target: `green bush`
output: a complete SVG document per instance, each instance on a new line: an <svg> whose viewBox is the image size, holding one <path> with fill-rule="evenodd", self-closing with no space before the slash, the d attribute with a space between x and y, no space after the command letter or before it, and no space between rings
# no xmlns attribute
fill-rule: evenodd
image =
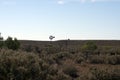
<svg viewBox="0 0 120 80"><path fill-rule="evenodd" d="M96 50L97 49L97 45L92 41L90 41L86 43L82 46L82 51L85 52L92 52Z"/></svg>
<svg viewBox="0 0 120 80"><path fill-rule="evenodd" d="M89 41L83 45L81 49L85 59L87 60L89 56L90 54L91 56L96 49L97 49L97 45L92 41Z"/></svg>

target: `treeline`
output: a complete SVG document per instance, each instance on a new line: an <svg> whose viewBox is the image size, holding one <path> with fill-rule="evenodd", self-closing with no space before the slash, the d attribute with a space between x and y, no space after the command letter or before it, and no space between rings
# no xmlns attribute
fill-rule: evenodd
<svg viewBox="0 0 120 80"><path fill-rule="evenodd" d="M20 42L16 39L18 38L14 38L14 40L12 37L8 37L5 41L0 41L0 48L5 48L14 50L18 50L20 47Z"/></svg>

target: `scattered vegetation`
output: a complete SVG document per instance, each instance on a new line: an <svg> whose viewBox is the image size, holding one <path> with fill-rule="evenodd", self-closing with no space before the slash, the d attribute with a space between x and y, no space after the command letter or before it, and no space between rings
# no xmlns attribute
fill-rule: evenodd
<svg viewBox="0 0 120 80"><path fill-rule="evenodd" d="M92 67L90 70L90 71L92 75L91 79L94 80L119 80L120 78L120 68L111 68L111 69L104 67L106 68L102 68Z"/></svg>
<svg viewBox="0 0 120 80"><path fill-rule="evenodd" d="M106 46L100 46L93 41L89 41L82 45L73 47L71 43L67 44L67 48L66 49L66 45L62 44L59 46L59 44L53 42L48 44L43 45L45 46L40 45L26 44L19 44L22 42L20 42L16 39L13 40L11 37L9 37L4 41L0 41L0 80L119 80L120 78L120 48L115 47L117 46L112 46L108 47L108 44L106 48Z"/></svg>
<svg viewBox="0 0 120 80"><path fill-rule="evenodd" d="M78 77L77 72L78 72L75 66L73 65L68 64L70 65L65 65L64 69L63 67L63 72L73 78L74 78Z"/></svg>

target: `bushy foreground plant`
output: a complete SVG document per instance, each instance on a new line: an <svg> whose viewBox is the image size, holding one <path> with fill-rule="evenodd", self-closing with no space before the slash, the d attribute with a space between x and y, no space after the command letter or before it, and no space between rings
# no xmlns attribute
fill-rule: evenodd
<svg viewBox="0 0 120 80"><path fill-rule="evenodd" d="M66 64L65 66L64 64L63 72L73 78L77 78L78 76L77 71L78 73L78 71L74 65L70 64Z"/></svg>
<svg viewBox="0 0 120 80"><path fill-rule="evenodd" d="M99 55L94 55L90 57L89 62L93 64L109 64L116 65L120 64L120 55L111 55L113 56L109 55L105 55L97 56Z"/></svg>
<svg viewBox="0 0 120 80"><path fill-rule="evenodd" d="M57 70L58 69L51 66L53 65L50 65L44 60L37 55L32 53L27 53L20 51L20 52L9 50L5 51L7 50L1 50L0 53L0 80L56 80Z"/></svg>
<svg viewBox="0 0 120 80"><path fill-rule="evenodd" d="M90 70L90 71L92 74L91 80L119 80L120 78L120 68L102 68L92 67Z"/></svg>

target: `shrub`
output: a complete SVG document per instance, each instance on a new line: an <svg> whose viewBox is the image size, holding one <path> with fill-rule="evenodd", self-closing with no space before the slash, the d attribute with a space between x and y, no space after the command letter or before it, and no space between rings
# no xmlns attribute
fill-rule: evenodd
<svg viewBox="0 0 120 80"><path fill-rule="evenodd" d="M57 64L61 64L61 61L69 58L70 56L71 55L67 52L60 52L55 54L54 55L54 60L55 60Z"/></svg>
<svg viewBox="0 0 120 80"><path fill-rule="evenodd" d="M86 43L82 46L82 51L84 56L86 60L88 59L89 55L93 55L92 54L97 48L97 46L94 42L90 41Z"/></svg>
<svg viewBox="0 0 120 80"><path fill-rule="evenodd" d="M113 56L106 56L106 63L108 64L117 65L115 64L120 64L120 56L118 55L113 55L115 56L111 55Z"/></svg>
<svg viewBox="0 0 120 80"><path fill-rule="evenodd" d="M101 56L95 55L93 57L92 55L89 59L89 62L93 64L104 64L105 62L105 56Z"/></svg>
<svg viewBox="0 0 120 80"><path fill-rule="evenodd" d="M57 79L58 80L72 80L71 77L70 77L64 73L62 72L58 72Z"/></svg>
<svg viewBox="0 0 120 80"><path fill-rule="evenodd" d="M42 52L42 50L38 48L40 47L36 46L35 47L35 52L40 53Z"/></svg>
<svg viewBox="0 0 120 80"><path fill-rule="evenodd" d="M77 58L76 56L75 62L79 63L79 64L84 61L84 58L80 56L78 56Z"/></svg>
<svg viewBox="0 0 120 80"><path fill-rule="evenodd" d="M46 46L44 50L49 54L52 54L60 52L60 48L57 46L50 44Z"/></svg>
<svg viewBox="0 0 120 80"><path fill-rule="evenodd" d="M1 50L0 53L0 80L47 80L48 78L48 76L52 78L53 79L57 74L58 69L54 67L53 66L48 64L47 62L40 58L39 57L37 54L29 53L29 54L25 52L22 52L21 50L21 52L9 50Z"/></svg>
<svg viewBox="0 0 120 80"><path fill-rule="evenodd" d="M91 80L119 80L120 78L120 69L118 68L110 68L112 69L108 68L110 69L106 68L102 68L102 69L96 67L92 67L90 70L90 71L92 74Z"/></svg>
<svg viewBox="0 0 120 80"><path fill-rule="evenodd" d="M82 47L83 52L92 52L96 50L97 49L97 45L92 41L88 41L90 42L85 43Z"/></svg>
<svg viewBox="0 0 120 80"><path fill-rule="evenodd" d="M30 45L28 45L23 49L28 52L32 52L33 50L32 46Z"/></svg>
<svg viewBox="0 0 120 80"><path fill-rule="evenodd" d="M115 65L120 64L120 56L118 55L113 55L111 56L107 55L103 55L97 56L99 55L94 55L89 58L89 62L93 64L110 64Z"/></svg>
<svg viewBox="0 0 120 80"><path fill-rule="evenodd" d="M56 53L55 55L58 59L62 59L66 57L69 57L70 54L67 52L58 52L60 53Z"/></svg>
<svg viewBox="0 0 120 80"><path fill-rule="evenodd" d="M66 65L63 70L64 73L72 77L73 78L74 78L78 77L77 72L78 72L75 66L71 65L66 66L68 65Z"/></svg>

